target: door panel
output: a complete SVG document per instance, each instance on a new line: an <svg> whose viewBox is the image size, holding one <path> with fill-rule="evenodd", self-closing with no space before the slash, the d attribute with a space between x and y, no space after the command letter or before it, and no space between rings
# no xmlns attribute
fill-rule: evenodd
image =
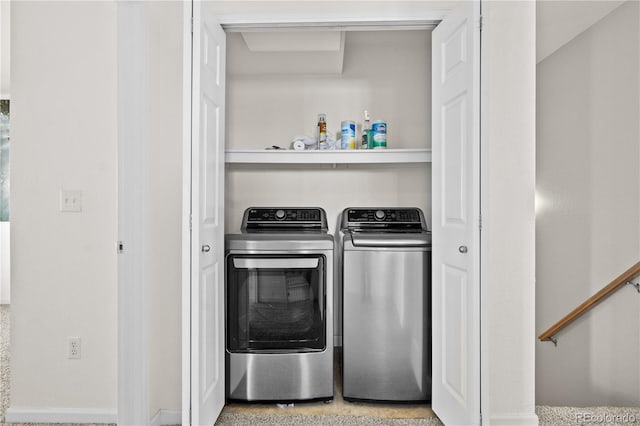
<svg viewBox="0 0 640 426"><path fill-rule="evenodd" d="M208 268L202 271L201 280L202 285L200 298L201 304L201 310L204 314L200 318L204 322L200 324L201 335L199 340L202 341L200 358L212 361L202 363L204 370L201 375L203 379L201 385L200 393L203 395L203 400L207 400L215 390L219 378L220 356L217 346L219 335L217 328L213 327L210 333L202 333L202 331L208 330L207 324L212 324L216 321L215 314L215 307L217 304L215 283L218 273L216 264L212 268Z"/></svg>
<svg viewBox="0 0 640 426"><path fill-rule="evenodd" d="M447 332L443 337L444 343L441 347L441 353L444 364L441 369L442 373L442 382L446 387L447 391L462 403L465 401L467 393L466 379L464 373L465 369L463 352L465 348L466 332L465 334L466 314L465 305L467 285L466 281L467 271L454 268L448 265L443 265L443 273L442 298L440 302L442 308L451 312L444 312L442 317L447 319Z"/></svg>
<svg viewBox="0 0 640 426"><path fill-rule="evenodd" d="M224 225L223 220L224 160L225 50L226 36L210 11L210 2L193 2L191 129L191 187L190 298L190 399L191 414L190 423L196 425L213 425L225 403L224 324Z"/></svg>
<svg viewBox="0 0 640 426"><path fill-rule="evenodd" d="M480 421L480 310L479 251L480 247L479 212L479 39L479 1L463 3L440 23L433 33L433 166L433 261L433 382L432 407L446 425L477 425Z"/></svg>
<svg viewBox="0 0 640 426"><path fill-rule="evenodd" d="M201 108L203 120L202 126L200 154L201 189L200 194L201 221L204 225L214 227L218 226L218 218L219 194L217 190L221 176L217 159L217 153L221 151L217 145L219 143L216 136L219 130L219 123L220 107L210 98L203 96L203 99Z"/></svg>
<svg viewBox="0 0 640 426"><path fill-rule="evenodd" d="M442 64L442 83L446 82L448 78L454 76L457 72L457 67L464 67L467 62L467 31L466 20L462 20L448 35L442 44L442 53L443 57Z"/></svg>
<svg viewBox="0 0 640 426"><path fill-rule="evenodd" d="M451 226L458 225L463 226L466 222L467 204L466 200L467 192L465 187L467 183L465 179L465 158L467 154L465 143L465 132L467 121L465 116L467 91L462 93L442 107L443 134L442 161L444 176L442 184L442 194L444 198L442 217L444 221L442 226Z"/></svg>

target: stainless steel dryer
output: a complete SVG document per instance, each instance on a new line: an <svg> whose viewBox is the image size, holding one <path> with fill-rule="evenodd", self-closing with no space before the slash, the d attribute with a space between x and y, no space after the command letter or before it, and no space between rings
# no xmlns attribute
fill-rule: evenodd
<svg viewBox="0 0 640 426"><path fill-rule="evenodd" d="M422 211L416 208L348 208L343 211L341 221L343 314L343 394L345 399L355 399L389 401L425 401L431 398L430 278L431 274L431 235L428 231Z"/></svg>
<svg viewBox="0 0 640 426"><path fill-rule="evenodd" d="M226 235L226 308L227 396L231 399L254 401L285 401L333 398L333 313L334 239L327 232L326 214L322 208L252 208L245 210L240 234Z"/></svg>

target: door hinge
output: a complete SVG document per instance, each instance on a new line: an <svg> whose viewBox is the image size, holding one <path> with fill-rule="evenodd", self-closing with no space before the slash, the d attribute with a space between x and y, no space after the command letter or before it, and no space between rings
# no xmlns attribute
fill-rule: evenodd
<svg viewBox="0 0 640 426"><path fill-rule="evenodd" d="M122 254L124 250L124 246L122 241L118 241L117 244L117 252L118 254Z"/></svg>
<svg viewBox="0 0 640 426"><path fill-rule="evenodd" d="M482 229L482 216L479 216L479 220L478 223L479 229Z"/></svg>
<svg viewBox="0 0 640 426"><path fill-rule="evenodd" d="M192 228L192 215L190 215L189 220L189 229L191 232Z"/></svg>
<svg viewBox="0 0 640 426"><path fill-rule="evenodd" d="M478 25L479 31L482 31L483 29L483 16L481 15L479 16Z"/></svg>
<svg viewBox="0 0 640 426"><path fill-rule="evenodd" d="M194 18L192 15L191 20L191 32L193 35L194 29Z"/></svg>

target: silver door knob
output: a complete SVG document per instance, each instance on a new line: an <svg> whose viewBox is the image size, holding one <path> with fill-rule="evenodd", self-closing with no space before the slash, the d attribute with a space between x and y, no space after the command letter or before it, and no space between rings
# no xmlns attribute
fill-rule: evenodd
<svg viewBox="0 0 640 426"><path fill-rule="evenodd" d="M208 245L204 245L201 247L201 251L206 253L210 251L211 249L212 248Z"/></svg>
<svg viewBox="0 0 640 426"><path fill-rule="evenodd" d="M458 252L465 254L463 253L467 253L468 249L467 250L467 246L463 246L465 245L461 246L460 246L458 250L460 251Z"/></svg>

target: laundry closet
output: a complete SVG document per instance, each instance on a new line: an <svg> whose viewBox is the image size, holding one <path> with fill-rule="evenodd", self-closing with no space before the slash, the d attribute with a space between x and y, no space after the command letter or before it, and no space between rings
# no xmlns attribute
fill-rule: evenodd
<svg viewBox="0 0 640 426"><path fill-rule="evenodd" d="M322 207L326 210L330 233L334 233L339 213L346 207L369 206L394 206L417 207L424 211L429 224L431 215L431 169L429 159L431 142L431 29L383 29L377 30L344 31L284 30L265 32L227 32L226 116L225 233L238 233L245 208L256 206ZM365 110L369 111L372 120L380 119L387 122L387 150L340 150L330 153L312 150L288 152L274 150L274 146L290 150L293 137L304 135L314 137L318 113L327 114L327 134L339 144L341 121L356 121L356 147L360 145ZM335 344L341 345L341 312L336 308ZM341 306L340 289L336 288L336 307ZM285 154L301 157L293 160L285 159ZM367 154L376 156L371 160L362 157ZM327 155L335 154L335 159L326 159ZM395 154L403 155L398 159L389 157Z"/></svg>
<svg viewBox="0 0 640 426"><path fill-rule="evenodd" d="M366 23L353 21L325 24L262 25L218 23L205 7L194 2L193 41L192 60L191 157L191 205L189 219L191 260L190 319L183 323L190 335L190 359L183 371L190 371L189 397L193 422L214 417L224 403L224 270L223 234L239 233L244 211L249 207L322 207L327 213L329 233L335 233L340 213L347 207L418 207L425 213L426 223L439 229L438 236L448 247L437 255L434 237L434 299L444 312L434 311L434 394L433 403L439 415L452 413L454 422L467 422L479 412L478 288L472 285L477 271L478 233L471 216L477 215L474 182L478 182L477 153L472 144L479 139L478 117L479 67L476 4L467 4L449 16L389 22L382 17ZM314 137L319 114L325 114L328 138L340 141L341 121L356 122L356 145L359 149L366 110L373 121L381 120L387 123L387 149L321 150L292 150L292 140L303 136ZM340 347L342 323L339 295L336 301L334 343ZM438 162L432 162L432 136L438 140Z"/></svg>

